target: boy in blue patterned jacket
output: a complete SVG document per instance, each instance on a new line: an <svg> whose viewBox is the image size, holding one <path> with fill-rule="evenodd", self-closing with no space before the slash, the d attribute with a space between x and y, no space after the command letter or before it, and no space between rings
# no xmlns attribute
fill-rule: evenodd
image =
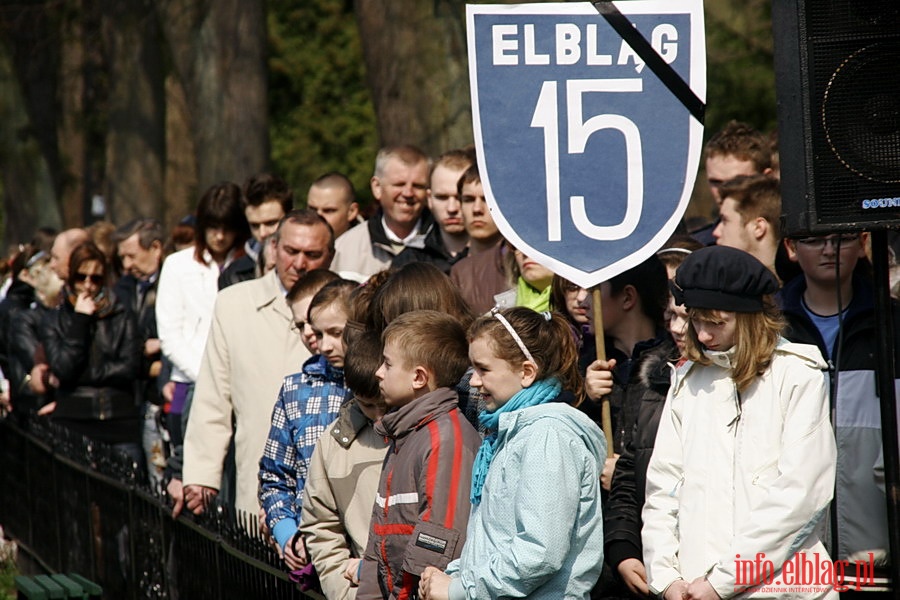
<svg viewBox="0 0 900 600"><path fill-rule="evenodd" d="M337 417L339 409L351 395L344 383L342 333L347 320L349 294L357 286L354 282L338 279L324 286L314 297L308 309L309 321L315 333L320 354L313 356L304 363L301 372L285 378L273 411L271 427L260 464L259 479L259 499L265 513L265 520L282 553L286 565L293 570L301 569L308 561L299 526L304 484L315 445L325 428Z"/></svg>

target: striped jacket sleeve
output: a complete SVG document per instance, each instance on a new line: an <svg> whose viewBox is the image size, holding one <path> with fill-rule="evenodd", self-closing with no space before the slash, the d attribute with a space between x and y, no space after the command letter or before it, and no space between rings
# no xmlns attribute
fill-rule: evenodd
<svg viewBox="0 0 900 600"><path fill-rule="evenodd" d="M458 410L453 410L445 416L426 425L430 446L423 459L416 483L419 496L419 515L412 535L407 545L403 563L403 570L418 576L426 566L435 566L443 569L461 554L471 507L469 497L474 457L481 440Z"/></svg>

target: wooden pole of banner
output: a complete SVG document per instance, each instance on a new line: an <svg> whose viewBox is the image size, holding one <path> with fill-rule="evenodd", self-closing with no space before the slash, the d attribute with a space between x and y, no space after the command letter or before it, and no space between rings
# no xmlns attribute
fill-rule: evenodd
<svg viewBox="0 0 900 600"><path fill-rule="evenodd" d="M601 295L599 285L592 290L593 322L596 347L596 354L597 360L606 360L604 335L602 317ZM610 403L607 397L601 398L601 409L602 429L607 440L608 455L612 457L614 444L612 431Z"/></svg>

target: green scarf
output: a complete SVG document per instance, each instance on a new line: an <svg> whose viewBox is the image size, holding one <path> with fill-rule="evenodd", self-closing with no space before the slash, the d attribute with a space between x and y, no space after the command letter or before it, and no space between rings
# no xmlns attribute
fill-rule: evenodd
<svg viewBox="0 0 900 600"><path fill-rule="evenodd" d="M548 285L542 292L533 287L520 276L517 281L516 298L516 306L526 307L538 312L550 311L550 299L552 286Z"/></svg>

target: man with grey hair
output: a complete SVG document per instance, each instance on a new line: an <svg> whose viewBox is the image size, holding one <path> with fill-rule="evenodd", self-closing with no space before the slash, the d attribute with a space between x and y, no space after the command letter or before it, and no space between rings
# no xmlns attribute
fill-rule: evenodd
<svg viewBox="0 0 900 600"><path fill-rule="evenodd" d="M435 223L425 205L428 196L430 163L428 157L419 149L409 144L382 148L377 155L374 173L370 181L372 193L379 205L379 210L365 225L350 229L337 240L335 258L331 269L346 277L363 281L373 274L390 267L395 257L406 249L424 250L426 236Z"/></svg>
<svg viewBox="0 0 900 600"><path fill-rule="evenodd" d="M162 398L157 379L162 370L162 356L156 322L155 303L158 279L162 262L164 238L163 228L159 221L149 218L137 218L118 228L113 236L124 273L115 285L114 292L124 306L134 313L142 345L140 374L136 384L138 400L143 403L144 420L142 442L150 483L154 486L161 486L166 463L163 445L163 437L159 418Z"/></svg>

